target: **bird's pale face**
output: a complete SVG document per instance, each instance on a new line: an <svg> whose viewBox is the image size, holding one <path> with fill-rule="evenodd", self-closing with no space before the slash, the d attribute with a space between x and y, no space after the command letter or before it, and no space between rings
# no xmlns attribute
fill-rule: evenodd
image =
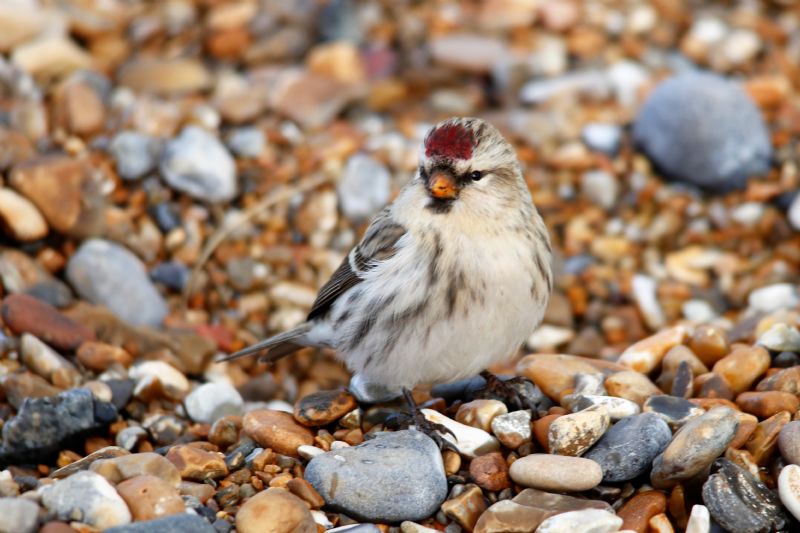
<svg viewBox="0 0 800 533"><path fill-rule="evenodd" d="M506 204L515 196L519 196L521 179L518 164L513 148L494 127L479 119L452 119L435 125L425 138L420 159L420 166L417 178L425 188L428 196L428 208L435 213L449 213L453 208L484 211L496 204Z"/></svg>

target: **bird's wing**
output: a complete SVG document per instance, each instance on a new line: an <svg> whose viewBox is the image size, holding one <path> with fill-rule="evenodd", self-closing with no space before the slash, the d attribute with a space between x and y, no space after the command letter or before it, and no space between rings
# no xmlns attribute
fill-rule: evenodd
<svg viewBox="0 0 800 533"><path fill-rule="evenodd" d="M307 318L311 320L325 315L338 297L363 280L363 274L371 269L378 262L392 257L396 252L396 245L399 239L406 233L406 229L392 219L388 206L372 221L360 243L346 257L327 283L320 290Z"/></svg>

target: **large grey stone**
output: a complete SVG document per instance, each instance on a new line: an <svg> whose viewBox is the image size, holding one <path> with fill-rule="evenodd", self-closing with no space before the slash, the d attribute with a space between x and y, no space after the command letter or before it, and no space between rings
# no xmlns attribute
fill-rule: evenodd
<svg viewBox="0 0 800 533"><path fill-rule="evenodd" d="M595 461L603 468L603 482L616 482L634 479L648 470L654 458L663 451L672 439L672 433L667 423L654 413L643 413L622 419L612 426L597 443L584 457Z"/></svg>
<svg viewBox="0 0 800 533"><path fill-rule="evenodd" d="M84 242L68 262L66 270L67 279L82 297L92 302L107 307L128 324L157 326L161 324L168 311L166 302L148 277L144 264L129 250L118 244L102 239L91 239Z"/></svg>
<svg viewBox="0 0 800 533"><path fill-rule="evenodd" d="M328 505L358 519L373 522L396 522L421 520L436 512L447 495L447 483L440 452L433 440L418 431L407 430L397 432L380 434L373 439L357 446L336 450L314 457L306 468L305 477L323 497Z"/></svg>
<svg viewBox="0 0 800 533"><path fill-rule="evenodd" d="M0 461L7 461L16 458L24 458L29 461L57 450L61 442L70 437L109 423L116 418L116 409L110 404L96 400L88 389L70 389L54 397L34 398L26 398L21 405L17 415L9 420L2 428L3 444L0 450Z"/></svg>
<svg viewBox="0 0 800 533"><path fill-rule="evenodd" d="M642 108L634 124L633 133L635 142L667 177L686 182L711 190L724 191L743 187L748 177L769 171L772 154L769 133L757 108L739 84L712 73L689 72L668 79L655 89Z"/></svg>

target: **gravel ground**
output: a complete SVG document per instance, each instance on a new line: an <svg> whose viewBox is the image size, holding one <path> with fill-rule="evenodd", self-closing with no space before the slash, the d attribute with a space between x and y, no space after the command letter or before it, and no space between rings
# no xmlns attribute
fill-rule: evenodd
<svg viewBox="0 0 800 533"><path fill-rule="evenodd" d="M787 2L715 2L520 0L410 1L136 0L0 1L0 482L0 532L308 532L669 533L800 531L800 204L798 166L800 130L800 13ZM348 390L349 374L330 352L308 349L269 368L251 359L216 365L215 358L302 322L316 294L375 214L414 173L421 136L436 121L454 115L483 116L513 140L533 197L552 234L557 284L543 322L512 364L491 370L528 379L518 387L532 408L520 411L482 392L481 378L414 391L427 417L452 429L459 452L441 452L427 436L391 426L402 401L374 403Z"/></svg>

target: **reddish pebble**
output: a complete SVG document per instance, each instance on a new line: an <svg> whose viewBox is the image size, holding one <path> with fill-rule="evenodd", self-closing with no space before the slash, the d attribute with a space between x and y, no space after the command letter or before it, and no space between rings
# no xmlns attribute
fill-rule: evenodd
<svg viewBox="0 0 800 533"><path fill-rule="evenodd" d="M667 499L664 493L652 490L639 493L626 502L617 512L617 515L623 519L622 529L634 530L638 533L647 533L650 519L666 511Z"/></svg>
<svg viewBox="0 0 800 533"><path fill-rule="evenodd" d="M761 392L745 392L740 394L736 399L736 404L744 411L762 418L767 418L782 411L787 411L793 414L800 406L800 400L793 394L787 392L777 391L765 391Z"/></svg>
<svg viewBox="0 0 800 533"><path fill-rule="evenodd" d="M57 349L69 351L75 350L83 342L94 338L93 332L84 326L63 315L54 307L36 298L22 294L14 294L5 298L0 309L0 314L4 323L16 334L28 333L32 334L47 344Z"/></svg>
<svg viewBox="0 0 800 533"><path fill-rule="evenodd" d="M477 485L486 490L491 491L499 491L509 487L510 482L507 463L500 452L493 452L476 458L471 461L469 469L470 475Z"/></svg>

